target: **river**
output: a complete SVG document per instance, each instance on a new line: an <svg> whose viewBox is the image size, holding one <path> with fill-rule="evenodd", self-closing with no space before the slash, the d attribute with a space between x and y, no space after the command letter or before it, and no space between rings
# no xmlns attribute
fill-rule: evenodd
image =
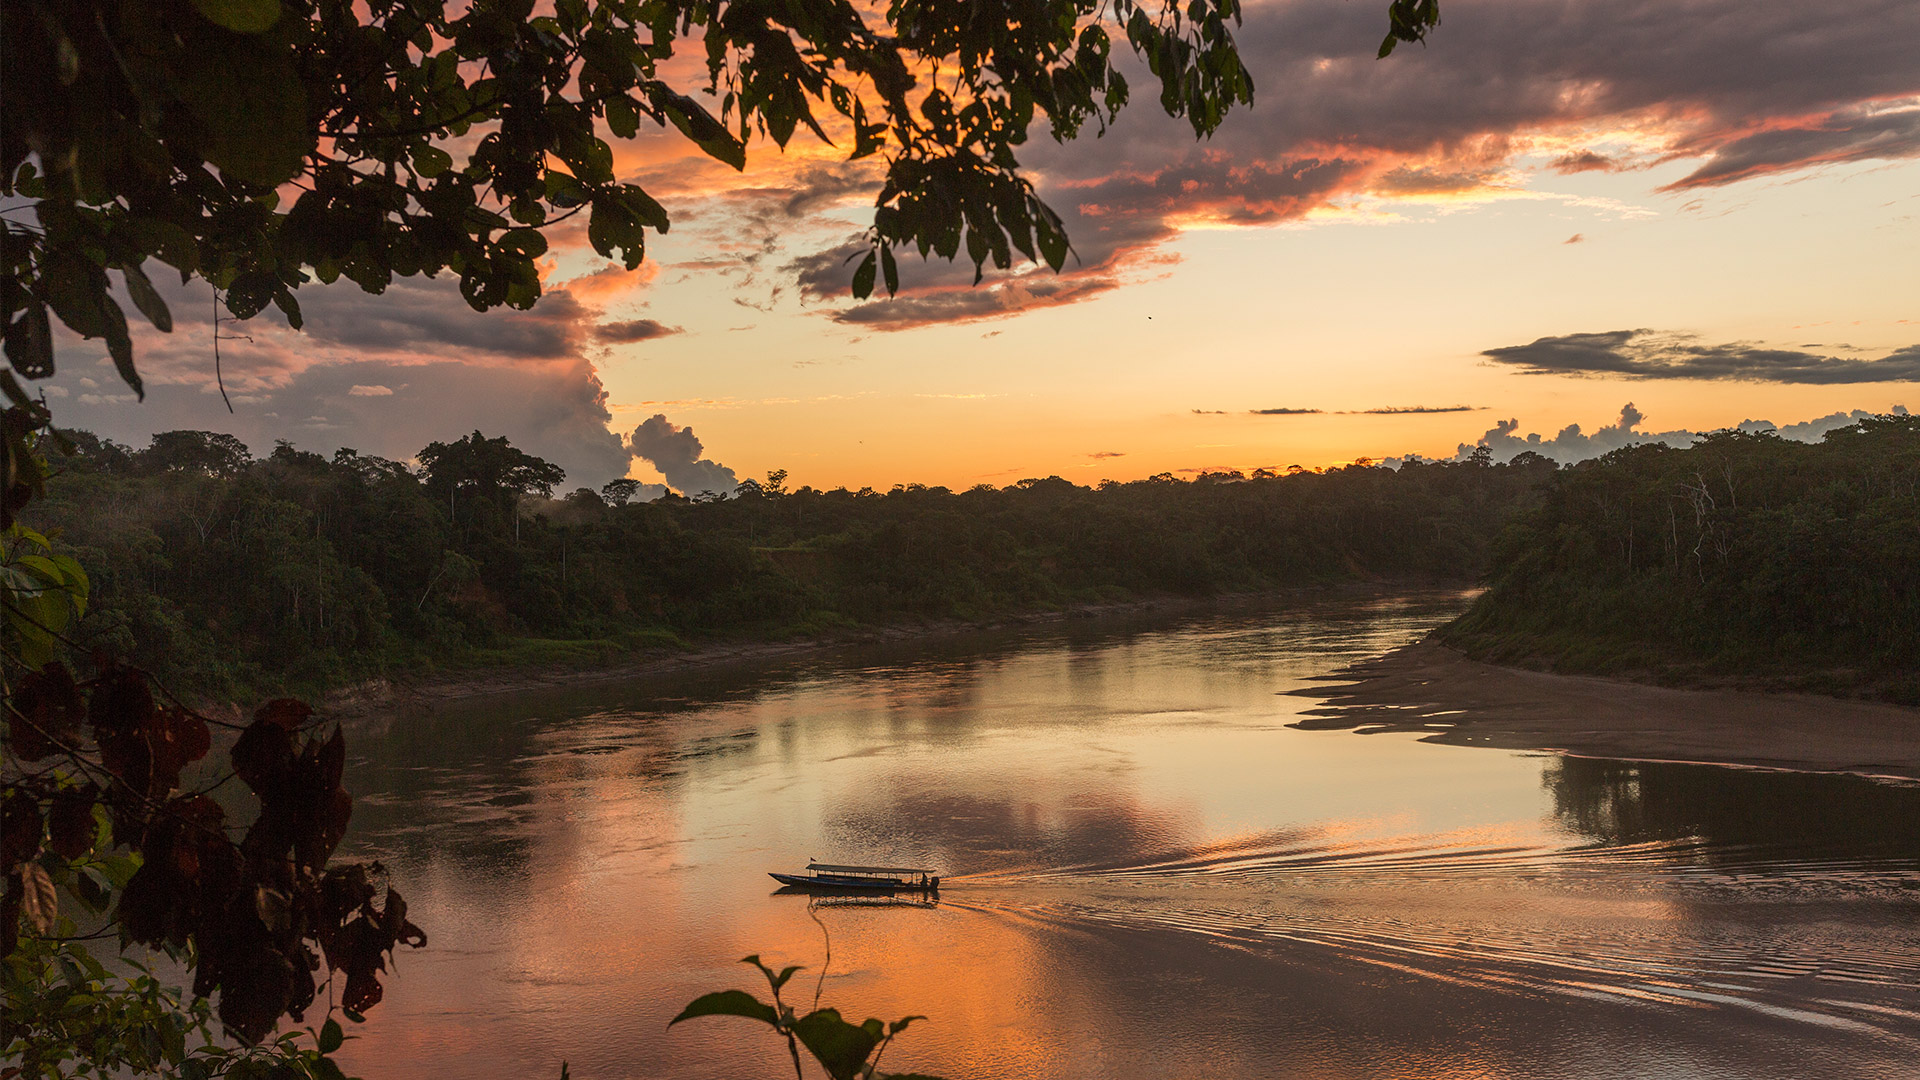
<svg viewBox="0 0 1920 1080"><path fill-rule="evenodd" d="M431 943L400 954L385 997L340 1056L368 1080L423 1076L493 1080L558 1077L563 1059L577 1080L791 1076L783 1044L749 1020L707 1017L667 1029L680 1007L710 989L766 990L742 955L807 965L786 993L805 1008L831 941L821 1000L856 1018L926 1014L887 1053L883 1068L953 1077L1624 1078L1912 1078L1920 1058L1920 787L1843 776L1599 760L1423 743L1416 734L1299 730L1314 677L1413 639L1460 607L1458 594L1421 593L1116 621L1094 621L832 652L449 705L349 728L356 815L344 855L382 858ZM776 894L767 873L809 860L932 866L948 875L936 904L855 904Z"/></svg>

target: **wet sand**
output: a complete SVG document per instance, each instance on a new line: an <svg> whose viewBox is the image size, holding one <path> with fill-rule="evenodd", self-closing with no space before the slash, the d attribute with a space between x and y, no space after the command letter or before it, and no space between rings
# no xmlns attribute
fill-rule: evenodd
<svg viewBox="0 0 1920 1080"><path fill-rule="evenodd" d="M1329 685L1292 692L1328 702L1295 726L1307 729L1355 729L1362 733L1424 731L1433 743L1563 752L1581 756L1751 766L1920 780L1920 709L1799 694L1671 689L1606 678L1550 674L1479 663L1434 642L1419 642L1326 676Z"/></svg>

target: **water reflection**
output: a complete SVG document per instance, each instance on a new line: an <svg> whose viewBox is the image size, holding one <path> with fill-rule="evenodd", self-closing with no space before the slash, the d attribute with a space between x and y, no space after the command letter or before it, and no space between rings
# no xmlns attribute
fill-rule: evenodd
<svg viewBox="0 0 1920 1080"><path fill-rule="evenodd" d="M1459 602L1434 595L989 635L919 648L897 645L467 705L365 727L352 774L363 798L351 843L393 865L436 945L408 961L350 1059L366 1075L497 1077L552 1074L563 1057L581 1078L779 1075L783 1051L721 1024L664 1027L699 992L752 983L739 955L818 964L824 924L834 947L824 998L860 1016L933 1015L889 1053L891 1065L957 1076L1616 1077L1904 1076L1920 1047L1920 790L1846 778L1554 758L1291 727L1314 702L1289 694L1322 673L1415 636ZM836 903L771 894L765 874L812 857L945 870L939 904Z"/></svg>
<svg viewBox="0 0 1920 1080"><path fill-rule="evenodd" d="M1913 860L1920 857L1920 818L1915 785L1899 785L1848 775L1777 772L1670 763L1627 762L1567 757L1552 759L1542 774L1554 801L1554 813L1567 826L1608 845L1689 839L1701 840L1704 854L1745 850L1792 851L1837 858Z"/></svg>

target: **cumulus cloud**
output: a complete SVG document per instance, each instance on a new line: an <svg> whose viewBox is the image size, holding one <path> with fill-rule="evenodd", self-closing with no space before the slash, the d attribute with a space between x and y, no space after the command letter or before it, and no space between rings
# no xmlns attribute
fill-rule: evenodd
<svg viewBox="0 0 1920 1080"><path fill-rule="evenodd" d="M1690 431L1649 432L1638 429L1645 416L1631 403L1626 403L1614 423L1603 426L1589 435L1576 423L1568 425L1551 438L1544 439L1536 432L1523 437L1516 434L1520 426L1517 418L1499 421L1472 445L1462 443L1457 447L1456 459L1464 460L1478 447L1488 447L1496 461L1507 461L1521 453L1530 451L1564 464L1594 458L1621 447L1657 442L1677 447L1689 446L1698 436Z"/></svg>
<svg viewBox="0 0 1920 1080"><path fill-rule="evenodd" d="M1867 410L1855 409L1850 411L1841 411L1797 423L1778 425L1768 420L1744 420L1736 426L1737 430L1752 433L1772 432L1783 438L1804 442L1819 442L1828 432L1857 423L1876 414ZM1891 408L1893 415L1908 416L1908 409L1900 404Z"/></svg>
<svg viewBox="0 0 1920 1080"><path fill-rule="evenodd" d="M1920 345L1908 346L1875 360L1834 357L1796 349L1774 348L1748 343L1702 344L1691 335L1637 329L1543 337L1527 344L1485 350L1481 356L1529 375L1610 375L1639 379L1722 380L1822 385L1920 381Z"/></svg>
<svg viewBox="0 0 1920 1080"><path fill-rule="evenodd" d="M1565 466L1594 458L1624 447L1658 442L1678 448L1690 446L1706 433L1688 430L1652 431L1640 429L1647 417L1631 403L1626 403L1615 421L1587 434L1578 423L1566 425L1550 438L1537 433L1519 434L1520 424L1517 419L1500 420L1473 443L1459 443L1452 460L1465 461L1479 448L1487 448L1495 462L1506 462L1524 452L1533 452ZM1828 432L1856 423L1876 413L1858 409L1780 426L1768 420L1746 420L1735 426L1738 430L1750 432L1772 432L1784 438L1805 442L1819 442ZM1417 454L1384 459L1383 464L1396 468ZM1896 415L1907 415L1907 408L1895 404L1890 410Z"/></svg>
<svg viewBox="0 0 1920 1080"><path fill-rule="evenodd" d="M629 437L628 444L633 455L648 462L663 475L669 485L684 495L695 495L709 491L723 495L732 493L739 484L734 470L702 457L704 448L691 427L680 427L671 423L664 414L655 414L640 424Z"/></svg>

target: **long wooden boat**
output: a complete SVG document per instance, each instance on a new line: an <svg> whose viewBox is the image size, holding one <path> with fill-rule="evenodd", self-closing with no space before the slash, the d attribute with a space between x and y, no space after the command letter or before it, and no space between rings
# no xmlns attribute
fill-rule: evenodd
<svg viewBox="0 0 1920 1080"><path fill-rule="evenodd" d="M940 879L925 868L863 866L809 862L805 874L790 874L770 872L770 876L784 885L807 890L844 892L887 893L906 891L937 892Z"/></svg>

